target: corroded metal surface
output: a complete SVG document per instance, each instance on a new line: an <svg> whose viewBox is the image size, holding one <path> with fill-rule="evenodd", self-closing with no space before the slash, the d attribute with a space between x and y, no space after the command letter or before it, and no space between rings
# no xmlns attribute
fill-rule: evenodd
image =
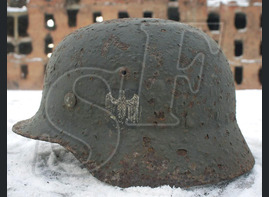
<svg viewBox="0 0 269 197"><path fill-rule="evenodd" d="M13 127L13 131L21 135L35 139L58 143L74 154L77 159L84 163L94 176L104 182L122 187L137 186L149 186L153 187L164 185L187 187L206 184L212 184L237 177L251 170L254 164L254 159L242 135L235 118L235 91L231 71L226 58L215 42L204 33L193 27L176 22L157 19L121 19L91 25L78 30L66 37L57 47L48 63L40 109L33 118L18 123Z"/></svg>

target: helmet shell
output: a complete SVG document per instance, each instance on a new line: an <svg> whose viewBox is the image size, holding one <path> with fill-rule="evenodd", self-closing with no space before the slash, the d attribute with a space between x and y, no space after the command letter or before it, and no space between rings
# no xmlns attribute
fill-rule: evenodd
<svg viewBox="0 0 269 197"><path fill-rule="evenodd" d="M74 154L74 156L86 166L96 178L107 183L121 187L138 186L149 186L153 187L164 185L187 187L205 184L213 184L226 180L230 180L251 170L254 164L254 159L237 124L235 112L235 89L231 70L226 58L215 41L201 31L188 25L173 21L157 19L121 19L97 23L80 29L67 36L56 48L48 63L46 72L41 104L37 113L30 119L19 122L12 127L14 132L27 137L58 143Z"/></svg>

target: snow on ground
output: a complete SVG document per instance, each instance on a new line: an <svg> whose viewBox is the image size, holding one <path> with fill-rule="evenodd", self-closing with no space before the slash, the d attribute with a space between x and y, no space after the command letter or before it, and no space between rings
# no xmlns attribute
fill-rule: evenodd
<svg viewBox="0 0 269 197"><path fill-rule="evenodd" d="M160 196L199 197L203 196L212 197L225 197L229 196L240 197L262 197L262 90L241 90L236 92L237 102L237 118L239 126L255 158L255 165L252 171L248 174L244 175L232 182L217 186L203 187L187 190L179 188L172 188L168 186L162 186L157 188L143 187L132 187L123 189L105 184L92 177L88 171L74 158L74 156L59 145L46 142L29 139L18 135L12 132L12 125L18 121L32 117L39 107L41 96L41 91L7 91L7 188L8 196L51 196L55 197L68 196L92 196L96 197L101 196L125 196L129 197L134 196Z"/></svg>

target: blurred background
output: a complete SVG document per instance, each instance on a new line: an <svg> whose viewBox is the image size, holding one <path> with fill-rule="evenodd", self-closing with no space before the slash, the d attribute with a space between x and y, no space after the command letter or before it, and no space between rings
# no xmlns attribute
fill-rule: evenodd
<svg viewBox="0 0 269 197"><path fill-rule="evenodd" d="M42 89L43 85L44 73L47 63L54 49L61 40L67 35L77 29L90 24L112 19L132 17L139 18L145 17L167 19L189 24L198 28L205 32L215 40L221 47L224 53L228 59L234 76L234 81L237 89L262 89L262 83L261 79L262 73L262 0L168 0L7 0L7 89L26 89L31 90L38 89Z"/></svg>

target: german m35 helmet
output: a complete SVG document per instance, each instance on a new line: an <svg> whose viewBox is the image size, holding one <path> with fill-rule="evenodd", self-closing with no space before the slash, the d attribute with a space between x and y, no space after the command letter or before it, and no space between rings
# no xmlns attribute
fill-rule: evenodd
<svg viewBox="0 0 269 197"><path fill-rule="evenodd" d="M76 158L86 166L96 178L109 184L122 187L137 186L149 186L153 187L164 185L188 187L206 184L212 184L237 177L251 170L254 164L254 159L237 124L235 110L235 89L231 71L226 58L215 41L198 29L182 23L158 19L122 19L108 21L84 27L67 36L57 47L49 60L46 71L41 104L39 110L32 118L19 122L12 127L14 132L26 137L57 143L61 145L74 154Z"/></svg>

